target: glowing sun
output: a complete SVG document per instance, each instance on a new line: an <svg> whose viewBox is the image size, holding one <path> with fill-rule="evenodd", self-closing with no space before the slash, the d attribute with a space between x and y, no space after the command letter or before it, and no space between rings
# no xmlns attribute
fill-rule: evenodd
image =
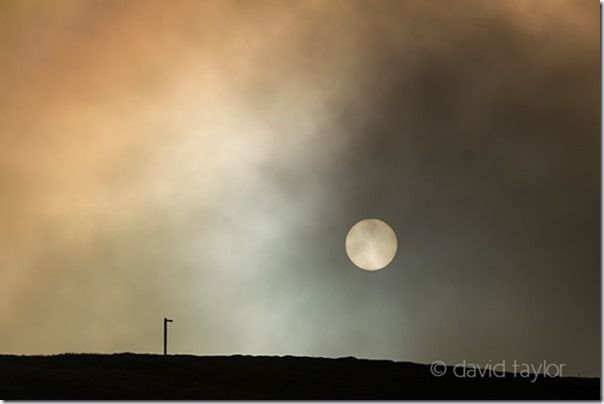
<svg viewBox="0 0 604 404"><path fill-rule="evenodd" d="M398 244L396 235L393 229L386 223L379 219L370 218L361 220L352 226L346 237L345 244L346 252L351 262L359 268L370 271L374 271L382 269L391 263L395 256L397 251Z"/></svg>

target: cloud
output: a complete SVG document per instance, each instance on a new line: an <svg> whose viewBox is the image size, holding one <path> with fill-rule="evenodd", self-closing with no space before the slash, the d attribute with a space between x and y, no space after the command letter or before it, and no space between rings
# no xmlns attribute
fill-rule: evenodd
<svg viewBox="0 0 604 404"><path fill-rule="evenodd" d="M11 332L0 335L1 350L13 352L83 351L152 351L161 348L159 326L162 316L173 316L173 351L203 353L255 353L377 357L422 361L472 359L565 360L571 369L596 372L598 343L598 180L598 7L556 0L545 6L529 0L513 2L466 1L447 8L424 1L379 1L369 8L364 2L171 2L108 2L6 3L0 17L0 90L0 179L4 192L0 200L1 240L0 319ZM352 268L344 253L344 238L349 227L362 217L382 217L398 231L399 253L392 268L370 275ZM566 357L561 353L571 344L579 347Z"/></svg>

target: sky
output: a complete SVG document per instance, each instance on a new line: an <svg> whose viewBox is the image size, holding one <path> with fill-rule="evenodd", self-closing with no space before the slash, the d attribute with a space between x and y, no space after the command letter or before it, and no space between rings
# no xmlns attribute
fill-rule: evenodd
<svg viewBox="0 0 604 404"><path fill-rule="evenodd" d="M532 0L435 2L426 0L222 1L3 0L0 7L0 352L25 354L71 352L162 352L162 317L170 317L170 352L206 355L251 354L378 358L419 362L476 362L565 363L567 375L600 375L600 151L599 2L593 1ZM350 226L367 216L385 220L399 238L396 259L385 269L369 273L352 266L343 245Z"/></svg>

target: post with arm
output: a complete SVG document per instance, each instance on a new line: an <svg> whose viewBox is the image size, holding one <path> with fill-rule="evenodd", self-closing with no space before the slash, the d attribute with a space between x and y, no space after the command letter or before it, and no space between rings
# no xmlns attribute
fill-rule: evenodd
<svg viewBox="0 0 604 404"><path fill-rule="evenodd" d="M174 322L173 321L173 320L166 318L164 318L163 325L164 347L164 355L167 355L167 347L168 333L167 335L168 323Z"/></svg>

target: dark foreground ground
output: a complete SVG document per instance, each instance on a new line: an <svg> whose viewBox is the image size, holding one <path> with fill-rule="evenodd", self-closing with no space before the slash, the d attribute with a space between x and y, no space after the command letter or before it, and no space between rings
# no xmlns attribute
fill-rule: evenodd
<svg viewBox="0 0 604 404"><path fill-rule="evenodd" d="M405 362L362 360L351 358L332 359L299 357L254 357L250 356L206 357L183 355L168 356L132 354L98 355L85 354L68 354L55 356L0 356L0 399L260 399L527 399L600 399L600 378L538 378L535 382L510 375L505 378L457 378L453 376L436 377L431 375L429 366Z"/></svg>

